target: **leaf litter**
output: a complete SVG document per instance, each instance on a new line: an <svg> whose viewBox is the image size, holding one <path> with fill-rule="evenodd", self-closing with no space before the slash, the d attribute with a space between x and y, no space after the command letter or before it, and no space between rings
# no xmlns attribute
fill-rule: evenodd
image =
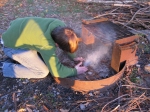
<svg viewBox="0 0 150 112"><path fill-rule="evenodd" d="M74 0L44 0L46 1L40 0L0 0L0 31L6 30L9 26L9 23L13 20L20 17L32 16L43 17L52 17L60 19L64 21L68 25L74 29L77 33L81 33L81 19L91 18L95 17L95 18L106 15L109 19L117 24L120 24L127 27L139 33L139 31L141 36L137 55L139 56L139 60L138 65L131 66L128 71L125 71L124 76L116 85L108 90L102 92L99 90L91 91L87 93L84 93L72 90L71 88L66 88L60 85L58 85L50 75L43 79L17 79L3 78L0 82L0 111L11 112L69 112L80 112L84 111L93 112L100 112L98 111L108 112L113 111L111 112L119 111L123 112L128 111L150 111L150 92L149 88L150 82L149 74L144 70L144 66L150 63L149 57L150 51L149 42L146 37L141 30L149 30L149 23L146 21L150 19L144 14L150 12L146 9L148 6L143 3L133 3L131 8L121 7L118 8L101 4L91 3L86 4L84 3L79 3ZM2 51L0 51L1 56L1 60L6 58ZM125 15L121 14L125 11L130 11ZM116 11L113 16L108 14L113 12ZM118 12L119 16L115 16ZM122 20L125 24L121 24ZM143 10L140 8L145 8L145 10Z"/></svg>

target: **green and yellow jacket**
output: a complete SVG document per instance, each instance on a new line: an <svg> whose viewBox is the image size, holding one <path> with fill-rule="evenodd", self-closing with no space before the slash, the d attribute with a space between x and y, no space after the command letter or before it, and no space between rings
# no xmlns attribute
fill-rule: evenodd
<svg viewBox="0 0 150 112"><path fill-rule="evenodd" d="M4 46L12 48L16 48L31 49L35 50L40 53L44 61L49 69L50 73L55 77L59 77L64 78L69 76L73 76L77 74L77 72L75 68L70 68L61 64L58 58L55 53L56 48L55 43L52 38L51 35L51 31L52 33L53 29L59 26L65 26L65 23L57 19L51 18L30 17L29 17L25 17L27 18L19 18L15 20L10 23L10 27L8 29L4 34L3 32L2 38L4 42Z"/></svg>

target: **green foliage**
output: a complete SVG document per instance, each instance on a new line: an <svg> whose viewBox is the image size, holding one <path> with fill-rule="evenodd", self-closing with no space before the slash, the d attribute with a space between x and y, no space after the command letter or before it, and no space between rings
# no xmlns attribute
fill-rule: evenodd
<svg viewBox="0 0 150 112"><path fill-rule="evenodd" d="M131 82L136 83L137 81L137 69L138 68L134 67L132 73L130 74L130 78Z"/></svg>

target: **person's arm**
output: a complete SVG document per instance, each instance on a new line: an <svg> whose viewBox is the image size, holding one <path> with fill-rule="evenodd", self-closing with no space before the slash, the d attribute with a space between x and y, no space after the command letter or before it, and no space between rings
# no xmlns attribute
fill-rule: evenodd
<svg viewBox="0 0 150 112"><path fill-rule="evenodd" d="M74 53L67 53L70 59L77 62L83 62L84 60L84 58L82 57L76 57L76 54Z"/></svg>
<svg viewBox="0 0 150 112"><path fill-rule="evenodd" d="M77 56L76 55L75 53L71 53L67 52L68 57L72 60L75 60L73 59Z"/></svg>
<svg viewBox="0 0 150 112"><path fill-rule="evenodd" d="M81 66L82 64L82 62L81 62L78 64L73 68L65 66L62 64L61 63L56 55L54 51L51 51L51 52L48 50L43 50L39 53L41 53L41 55L43 58L46 64L47 65L50 72L54 77L66 78L66 77L78 75L83 73L87 71L88 70L87 67L83 66Z"/></svg>
<svg viewBox="0 0 150 112"><path fill-rule="evenodd" d="M65 66L62 64L61 63L56 55L54 51L50 50L44 50L40 52L40 53L46 64L51 74L55 77L65 78L66 77L73 76L77 75L77 71L76 68L73 68Z"/></svg>

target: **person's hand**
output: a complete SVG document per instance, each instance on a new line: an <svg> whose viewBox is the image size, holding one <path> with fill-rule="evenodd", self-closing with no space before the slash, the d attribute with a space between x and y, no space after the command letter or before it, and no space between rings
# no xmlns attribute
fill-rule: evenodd
<svg viewBox="0 0 150 112"><path fill-rule="evenodd" d="M77 70L77 74L81 74L86 72L88 69L88 68L84 66L80 66L82 65L82 62L81 62L75 66L76 70Z"/></svg>
<svg viewBox="0 0 150 112"><path fill-rule="evenodd" d="M84 58L82 57L81 57L74 58L74 62L75 61L83 62L84 60Z"/></svg>

